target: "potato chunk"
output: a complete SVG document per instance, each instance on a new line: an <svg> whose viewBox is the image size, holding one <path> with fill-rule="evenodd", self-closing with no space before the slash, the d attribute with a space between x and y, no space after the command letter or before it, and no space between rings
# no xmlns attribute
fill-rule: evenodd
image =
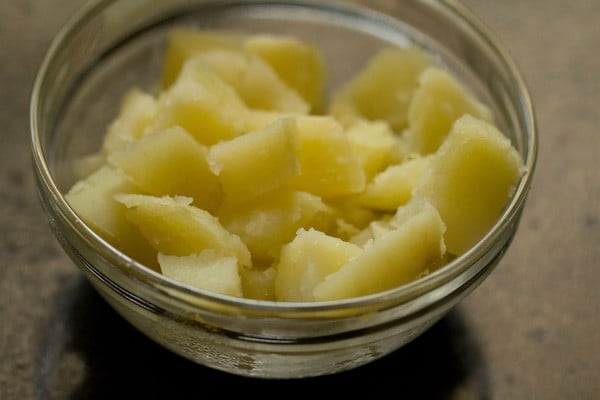
<svg viewBox="0 0 600 400"><path fill-rule="evenodd" d="M334 225L334 210L329 207L318 197L308 193L283 189L269 192L243 204L225 205L215 213L221 222L229 231L238 235L248 247L253 256L253 261L264 264L272 263L279 255L280 246L293 239L297 230L302 227L317 227L324 229Z"/></svg>
<svg viewBox="0 0 600 400"><path fill-rule="evenodd" d="M156 253L134 225L126 218L124 208L113 199L114 195L122 193L140 193L141 189L134 184L122 171L108 166L103 166L83 180L77 182L65 196L65 199L82 220L104 239L115 247L134 259L157 270Z"/></svg>
<svg viewBox="0 0 600 400"><path fill-rule="evenodd" d="M433 206L429 205L425 207L394 230L384 234L365 247L360 254L349 261L338 270L326 276L324 280L314 288L314 299L318 301L326 301L367 295L394 288L413 280L426 271L429 267L438 263L445 251L443 236L445 228L440 216Z"/></svg>
<svg viewBox="0 0 600 400"><path fill-rule="evenodd" d="M238 271L237 257L225 257L212 250L205 250L197 254L186 256L172 256L159 253L158 260L162 274L169 278L176 280L194 287L232 296L242 297L242 288L240 275Z"/></svg>
<svg viewBox="0 0 600 400"><path fill-rule="evenodd" d="M468 88L419 47L374 47L372 57L341 86L329 87L339 81L326 82L325 62L317 44L277 33L239 33L190 28L172 30L167 38L160 90L155 96L134 87L124 95L118 115L108 127L100 150L69 164L73 177L80 179L65 196L74 211L105 240L129 256L182 283L225 295L265 301L327 301L368 295L398 287L442 267L474 246L493 226L508 203L524 169L519 153L493 124L492 112ZM198 299L176 291L172 294L193 302Z"/></svg>
<svg viewBox="0 0 600 400"><path fill-rule="evenodd" d="M366 187L363 193L356 196L356 201L359 205L377 210L388 211L394 211L400 206L408 202L412 195L413 190L420 178L430 165L432 157L417 157L413 159L397 165L393 165L377 175Z"/></svg>
<svg viewBox="0 0 600 400"><path fill-rule="evenodd" d="M150 129L158 131L179 125L193 136L200 144L209 145L233 138L244 133L245 123L249 110L232 87L227 84L208 66L200 60L190 59L185 64L176 82L160 95L158 103L156 117Z"/></svg>
<svg viewBox="0 0 600 400"><path fill-rule="evenodd" d="M226 256L236 257L240 264L246 266L251 265L250 253L239 237L227 231L216 218L206 211L190 205L192 199L180 196L176 197L163 196L133 195L115 195L116 199L127 207L126 214L127 218L137 225L144 236L157 251L168 255L185 256L199 253L210 248L221 255Z"/></svg>
<svg viewBox="0 0 600 400"><path fill-rule="evenodd" d="M360 247L337 238L329 236L313 229L307 230L301 229L294 240L282 248L279 262L277 266L277 276L275 280L275 291L276 299L280 301L314 301L313 289L322 282L325 277L335 272L350 260L359 255L361 251Z"/></svg>
<svg viewBox="0 0 600 400"><path fill-rule="evenodd" d="M346 131L346 135L353 150L359 159L363 168L367 182L371 180L375 175L383 170L396 160L397 144L397 138L387 123L381 121L371 122L363 121L353 125Z"/></svg>
<svg viewBox="0 0 600 400"><path fill-rule="evenodd" d="M261 130L245 134L234 139L216 144L210 148L208 157L211 170L218 176L226 197L225 201L232 203L241 203L249 200L256 196L284 185L299 173L299 166L296 154L296 146L298 131L294 118L286 118L277 121Z"/></svg>
<svg viewBox="0 0 600 400"><path fill-rule="evenodd" d="M102 147L104 153L109 154L118 149L125 147L138 140L145 135L153 123L158 105L155 97L137 88L132 88L125 95L120 108L119 114L116 119L111 122L104 137Z"/></svg>
<svg viewBox="0 0 600 400"><path fill-rule="evenodd" d="M511 145L510 141L491 124L467 115L457 120L450 134L435 156L432 165L416 189L417 194L426 198L438 209L447 227L445 239L449 253L460 255L479 241L498 219L503 208L512 194L515 186L523 172L523 165L521 157Z"/></svg>
<svg viewBox="0 0 600 400"><path fill-rule="evenodd" d="M209 30L203 30L179 28L170 32L167 41L167 46L163 63L162 82L162 87L165 89L172 85L177 79L186 61L200 53L212 50L221 50L225 49L236 50L242 49L243 43L246 36L238 33Z"/></svg>
<svg viewBox="0 0 600 400"><path fill-rule="evenodd" d="M226 50L215 50L202 53L194 57L207 65L225 82L233 87L239 96L249 108L304 114L308 113L310 107L298 93L286 85L272 68L260 57L240 51Z"/></svg>
<svg viewBox="0 0 600 400"><path fill-rule="evenodd" d="M275 280L277 273L274 267L261 268L254 267L250 268L243 268L239 269L241 277L243 297L258 300L275 300Z"/></svg>
<svg viewBox="0 0 600 400"><path fill-rule="evenodd" d="M269 64L279 76L288 86L296 91L310 104L312 112L321 111L324 101L324 87L326 76L324 61L320 53L315 46L290 36L266 34L256 34L248 37L244 44L244 48L253 53L257 54Z"/></svg>
<svg viewBox="0 0 600 400"><path fill-rule="evenodd" d="M409 128L406 134L407 141L412 150L421 154L428 154L436 151L446 138L454 122L463 115L467 114L492 122L492 116L491 111L467 92L465 88L453 77L447 72L437 67L431 67L421 74L419 87L415 92L408 111L408 120Z"/></svg>
<svg viewBox="0 0 600 400"><path fill-rule="evenodd" d="M108 158L109 163L121 169L140 187L148 194L156 196L171 195L180 195L194 198L194 206L209 210L213 210L219 205L223 195L217 176L210 171L207 160L208 149L200 144L188 133L180 127L173 127L161 132L151 134L126 148L114 151Z"/></svg>
<svg viewBox="0 0 600 400"><path fill-rule="evenodd" d="M364 189L366 178L359 159L353 150L341 126L334 118L325 116L300 116L296 118L298 123L298 146L296 151L300 165L299 175L294 178L293 184L295 188L327 198L357 193Z"/></svg>
<svg viewBox="0 0 600 400"><path fill-rule="evenodd" d="M417 47L404 49L396 48L387 48L379 51L359 73L339 91L335 93L330 108L330 113L341 121L346 127L362 119L387 121L395 131L400 132L407 126L407 112L414 91L417 87L420 74L431 62L429 56Z"/></svg>

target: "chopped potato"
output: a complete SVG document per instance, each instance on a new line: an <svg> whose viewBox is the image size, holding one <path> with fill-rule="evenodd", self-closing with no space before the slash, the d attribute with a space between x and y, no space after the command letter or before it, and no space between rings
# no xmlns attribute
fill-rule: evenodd
<svg viewBox="0 0 600 400"><path fill-rule="evenodd" d="M397 228L390 231L378 237L368 245L356 256L336 271L326 276L322 282L315 286L313 292L315 300L321 301L333 300L367 295L395 288L416 278L431 266L437 264L443 255L445 250L443 235L445 226L434 206L425 207Z"/></svg>
<svg viewBox="0 0 600 400"><path fill-rule="evenodd" d="M294 187L327 198L358 193L364 189L366 180L359 158L354 152L341 126L334 118L327 116L302 116L297 118L298 126L298 143L296 152L300 166L298 175L294 179Z"/></svg>
<svg viewBox="0 0 600 400"><path fill-rule="evenodd" d="M164 59L163 66L162 84L163 88L168 88L177 80L185 62L196 55L209 50L238 50L242 48L245 39L245 35L231 32L226 32L210 30L201 30L191 28L183 29L182 28L171 31L168 37L167 46Z"/></svg>
<svg viewBox="0 0 600 400"><path fill-rule="evenodd" d="M375 175L398 160L397 154L398 138L386 122L380 121L372 122L362 121L353 125L346 130L346 135L353 150L359 159L363 169L365 176L367 182L371 180Z"/></svg>
<svg viewBox="0 0 600 400"><path fill-rule="evenodd" d="M364 68L342 88L333 95L333 99L330 109L330 113L341 121L345 126L349 126L363 119L387 121L395 131L400 132L406 127L408 110L414 90L417 88L420 74L428 66L432 63L430 57L420 49L415 47L406 49L392 48L386 48L375 54Z"/></svg>
<svg viewBox="0 0 600 400"><path fill-rule="evenodd" d="M335 272L361 253L361 249L353 244L312 229L308 230L300 229L293 240L282 248L279 262L277 266L277 276L275 280L275 292L277 300L286 301L314 301L313 291L327 276Z"/></svg>
<svg viewBox="0 0 600 400"><path fill-rule="evenodd" d="M456 122L450 134L433 159L432 165L416 189L418 195L428 198L438 210L448 228L445 237L448 251L458 256L466 251L485 235L500 216L501 211L511 196L519 178L523 172L522 160L507 138L500 133L493 125L466 114Z"/></svg>
<svg viewBox="0 0 600 400"><path fill-rule="evenodd" d="M242 287L240 275L238 271L238 261L236 257L218 255L215 251L208 249L196 254L185 256L172 256L158 253L158 261L163 275L191 286L231 296L242 297Z"/></svg>
<svg viewBox="0 0 600 400"><path fill-rule="evenodd" d="M253 256L253 260L260 263L272 262L278 257L281 246L294 238L296 231L301 228L318 227L324 231L334 225L334 210L328 206L319 197L309 193L285 189L270 191L244 204L223 205L216 213L220 221L229 231L238 235L248 247Z"/></svg>
<svg viewBox="0 0 600 400"><path fill-rule="evenodd" d="M418 157L400 164L391 166L382 172L375 176L373 180L368 184L363 192L356 197L356 203L362 206L373 209L393 212L400 206L409 201L412 196L412 191L423 174L428 168L431 162L432 157Z"/></svg>
<svg viewBox="0 0 600 400"><path fill-rule="evenodd" d="M521 156L494 124L491 110L423 50L416 47L379 49L351 79L327 93L325 61L317 46L287 35L190 29L177 29L167 39L160 92L151 94L134 87L125 93L118 113L108 126L101 149L72 163L78 180L64 198L85 223L112 246L167 277L194 288L259 301L302 302L327 301L370 295L399 287L442 267L477 243L498 220L524 170Z"/></svg>
<svg viewBox="0 0 600 400"><path fill-rule="evenodd" d="M184 197L171 197L167 196L159 197L145 195L125 194L115 195L117 201L127 206L126 214L127 218L137 225L144 236L148 241L158 252L170 255L183 256L199 253L204 250L212 249L223 255L236 257L240 264L246 266L251 265L250 254L246 246L237 235L232 234L221 225L217 218L206 211L190 205L192 199Z"/></svg>
<svg viewBox="0 0 600 400"><path fill-rule="evenodd" d="M408 122L409 128L406 133L407 140L412 150L421 154L429 154L436 151L446 138L451 129L454 122L463 115L468 114L491 122L492 118L491 111L484 105L472 97L459 82L447 72L437 67L430 67L421 75L419 85L415 92L408 111Z"/></svg>
<svg viewBox="0 0 600 400"><path fill-rule="evenodd" d="M68 203L81 218L104 239L126 254L154 269L158 268L156 260L156 253L150 245L142 236L138 229L126 218L124 208L114 200L114 196L121 193L142 193L141 189L137 186L120 170L107 166L103 166L83 180L79 181L66 193L65 198Z"/></svg>
<svg viewBox="0 0 600 400"><path fill-rule="evenodd" d="M169 89L161 93L158 102L155 120L149 129L155 131L180 126L190 133L201 144L210 145L239 136L244 132L245 119L249 111L234 89L223 81L214 71L200 60L192 59L185 63L179 77Z"/></svg>
<svg viewBox="0 0 600 400"><path fill-rule="evenodd" d="M228 50L214 50L201 53L194 58L210 67L221 79L232 87L248 107L264 110L271 110L304 114L308 113L310 106L297 92L286 85L272 68L260 57L240 51Z"/></svg>
<svg viewBox="0 0 600 400"><path fill-rule="evenodd" d="M115 150L125 147L143 137L152 125L157 112L158 103L155 97L136 88L133 88L126 93L122 102L119 114L115 120L110 124L103 140L103 150L106 154L110 154Z"/></svg>
<svg viewBox="0 0 600 400"><path fill-rule="evenodd" d="M248 133L231 140L218 143L210 148L208 157L211 170L217 175L226 197L225 201L232 203L242 203L249 200L258 195L283 186L300 172L296 150L298 134L298 129L295 120L291 118L283 118L259 131Z"/></svg>
<svg viewBox="0 0 600 400"><path fill-rule="evenodd" d="M207 159L208 149L199 143L181 127L176 126L163 131L148 135L140 140L123 149L114 151L108 158L109 163L125 172L134 182L148 194L159 196L168 195L172 196L179 195L193 198L195 206L211 211L215 210L224 195L217 177L209 168Z"/></svg>
<svg viewBox="0 0 600 400"><path fill-rule="evenodd" d="M298 92L311 106L312 112L320 112L324 104L324 92L326 73L323 57L315 46L290 36L266 34L256 34L248 37L245 43L245 49L257 54L265 60L288 86Z"/></svg>
<svg viewBox="0 0 600 400"><path fill-rule="evenodd" d="M275 280L277 273L274 267L260 268L252 267L254 268L243 268L239 269L241 277L242 288L243 296L250 299L259 300L264 300L275 301Z"/></svg>

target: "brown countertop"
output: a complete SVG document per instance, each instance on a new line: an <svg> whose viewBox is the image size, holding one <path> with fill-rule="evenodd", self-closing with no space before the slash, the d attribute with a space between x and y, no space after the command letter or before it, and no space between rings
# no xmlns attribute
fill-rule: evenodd
<svg viewBox="0 0 600 400"><path fill-rule="evenodd" d="M504 259L484 283L436 326L406 347L370 365L335 376L290 382L243 379L197 366L165 351L129 326L96 294L60 249L50 231L36 196L29 155L28 128L28 103L33 77L53 34L82 1L0 1L0 287L0 399L120 398L124 395L154 398L169 394L198 395L215 387L226 394L233 385L245 385L260 395L278 394L284 397L289 389L312 391L327 386L389 391L408 394L405 398L498 399L600 399L600 175L599 171L600 135L600 2L593 0L535 0L515 1L464 0L499 37L519 64L530 87L536 107L540 134L540 155L534 183L518 234Z"/></svg>

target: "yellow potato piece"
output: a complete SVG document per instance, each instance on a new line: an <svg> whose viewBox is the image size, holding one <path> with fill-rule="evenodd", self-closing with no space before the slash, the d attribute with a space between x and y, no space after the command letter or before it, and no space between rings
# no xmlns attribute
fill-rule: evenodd
<svg viewBox="0 0 600 400"><path fill-rule="evenodd" d="M77 180L82 180L86 178L94 172L98 170L102 167L106 165L106 159L105 155L101 152L97 152L83 156L79 158L72 160L71 164L71 168L74 176Z"/></svg>
<svg viewBox="0 0 600 400"><path fill-rule="evenodd" d="M404 49L398 48L388 48L381 50L373 56L365 67L343 87L333 95L333 99L329 109L331 114L340 120L346 127L362 119L387 121L396 132L400 132L407 126L407 112L414 91L417 87L420 74L428 66L432 63L428 55L419 48L413 47Z"/></svg>
<svg viewBox="0 0 600 400"><path fill-rule="evenodd" d="M263 34L248 36L244 44L245 49L258 55L268 63L278 75L288 86L296 91L310 104L312 112L317 112L322 109L324 102L324 88L326 77L325 64L322 56L316 46L299 40L293 37L281 35Z"/></svg>
<svg viewBox="0 0 600 400"><path fill-rule="evenodd" d="M251 267L253 268L242 268L239 270L241 277L243 297L258 300L267 300L271 301L275 300L275 280L277 272L274 267L262 268Z"/></svg>
<svg viewBox="0 0 600 400"><path fill-rule="evenodd" d="M493 118L490 110L471 95L466 90L458 81L447 72L437 67L430 67L421 75L419 86L415 92L408 111L408 120L409 128L406 134L407 141L412 150L421 154L428 154L436 151L446 138L454 122L463 115L468 114L491 122Z"/></svg>
<svg viewBox="0 0 600 400"><path fill-rule="evenodd" d="M280 260L277 266L277 276L275 280L275 298L280 301L314 301L313 290L318 285L329 275L335 272L350 260L361 253L361 249L357 246L313 229L308 230L300 229L293 241L282 247Z"/></svg>
<svg viewBox="0 0 600 400"><path fill-rule="evenodd" d="M329 233L346 240L364 228L370 223L380 217L379 213L373 210L361 206L356 203L354 196L348 196L327 201L326 203L334 209L337 228L334 232L328 231L324 233Z"/></svg>
<svg viewBox="0 0 600 400"><path fill-rule="evenodd" d="M192 135L199 143L210 145L236 137L244 132L246 118L249 110L231 86L227 84L208 66L198 59L191 59L185 63L176 82L160 95L157 108L156 117L150 129L158 131L176 126L180 126Z"/></svg>
<svg viewBox="0 0 600 400"><path fill-rule="evenodd" d="M171 196L180 195L193 198L195 206L211 211L219 205L223 195L219 180L215 174L210 171L207 160L208 149L196 142L192 136L180 127L173 127L161 132L148 135L137 142L123 149L114 151L108 158L110 164L121 169L141 188L148 194L156 196L170 195Z"/></svg>
<svg viewBox="0 0 600 400"><path fill-rule="evenodd" d="M341 126L334 118L326 116L300 116L296 118L298 125L298 143L296 152L300 166L299 175L294 178L293 184L295 188L315 194L324 198L328 198L358 193L364 189L366 180L359 158L354 152Z"/></svg>
<svg viewBox="0 0 600 400"><path fill-rule="evenodd" d="M118 149L125 147L138 140L147 133L155 118L158 106L157 99L153 96L137 88L132 88L125 95L120 108L119 114L116 119L111 122L103 139L103 153L109 154Z"/></svg>
<svg viewBox="0 0 600 400"><path fill-rule="evenodd" d="M418 277L431 266L438 263L445 251L443 236L445 227L440 216L432 205L423 208L397 228L377 238L364 248L360 254L353 258L336 271L330 274L319 284L314 289L313 293L315 301L326 301L367 295L395 288Z"/></svg>
<svg viewBox="0 0 600 400"><path fill-rule="evenodd" d="M397 159L396 152L397 138L387 123L381 121L371 122L363 121L353 125L346 131L346 135L352 148L359 159L363 168L367 182L371 180L375 175L383 170Z"/></svg>
<svg viewBox="0 0 600 400"><path fill-rule="evenodd" d="M194 56L200 53L212 50L220 50L224 49L237 50L242 49L245 35L229 32L209 30L187 29L180 28L171 31L167 40L167 46L164 57L162 77L162 87L167 88L173 84L177 79L185 62Z"/></svg>
<svg viewBox="0 0 600 400"><path fill-rule="evenodd" d="M218 254L212 250L205 250L197 254L186 256L172 256L158 253L158 261L162 274L169 278L179 281L190 286L231 296L242 297L242 286L236 257L225 257Z"/></svg>
<svg viewBox="0 0 600 400"><path fill-rule="evenodd" d="M268 33L252 34L188 28L174 30L167 38L160 91L156 96L134 87L125 93L117 116L108 127L100 150L71 164L79 180L65 196L74 211L99 235L126 254L173 279L192 286L231 296L270 301L325 301L362 296L398 287L440 268L476 244L497 221L523 171L523 160L507 138L494 126L491 111L419 47L379 49L349 81L333 90L326 104L326 65L317 45L290 36Z"/></svg>
<svg viewBox="0 0 600 400"><path fill-rule="evenodd" d="M394 226L383 220L373 220L367 227L360 231L355 234L349 241L363 248L364 248L372 244L373 241L381 237L390 232L394 229Z"/></svg>
<svg viewBox="0 0 600 400"><path fill-rule="evenodd" d="M227 231L220 223L217 218L206 211L190 205L192 199L180 196L176 197L163 196L133 195L116 195L115 199L127 207L126 214L127 218L135 224L150 243L157 251L168 255L185 256L211 249L221 255L235 257L241 265L246 266L252 265L249 251L239 237Z"/></svg>
<svg viewBox="0 0 600 400"><path fill-rule="evenodd" d="M263 194L244 204L225 205L217 211L216 215L224 226L231 232L239 236L248 247L253 257L253 261L263 264L272 262L279 254L280 249L283 244L293 239L297 230L303 227L317 227L324 229L334 225L334 210L325 204L319 197L305 192L293 191L289 189L280 189Z"/></svg>
<svg viewBox="0 0 600 400"><path fill-rule="evenodd" d="M157 269L156 252L149 244L134 225L126 217L124 208L114 200L114 196L121 193L140 193L141 189L134 184L122 171L108 166L103 166L85 179L77 182L65 195L65 199L82 220L104 239L112 245L134 259L152 268Z"/></svg>
<svg viewBox="0 0 600 400"><path fill-rule="evenodd" d="M272 68L260 57L240 51L226 50L214 50L201 53L193 58L200 60L208 66L225 82L233 87L248 107L256 109L269 110L304 114L308 113L310 107L298 93L286 85Z"/></svg>
<svg viewBox="0 0 600 400"><path fill-rule="evenodd" d="M241 203L248 201L254 197L282 186L298 174L299 170L298 160L296 156L296 146L298 130L295 120L291 118L284 118L269 125L262 130L245 134L234 139L216 144L210 148L208 158L211 169L218 177L226 197L225 201L232 203Z"/></svg>
<svg viewBox="0 0 600 400"><path fill-rule="evenodd" d="M400 164L391 166L377 175L366 187L364 191L355 198L356 203L364 207L385 211L393 211L410 200L414 188L425 171L429 168L432 159L429 155L428 157L418 157Z"/></svg>
<svg viewBox="0 0 600 400"><path fill-rule="evenodd" d="M498 219L502 210L513 193L514 188L523 172L523 165L521 157L511 145L510 141L491 124L467 115L457 120L450 134L435 156L431 167L415 190L418 195L427 198L438 210L447 227L445 238L448 250L452 254L459 255L465 252L479 241Z"/></svg>

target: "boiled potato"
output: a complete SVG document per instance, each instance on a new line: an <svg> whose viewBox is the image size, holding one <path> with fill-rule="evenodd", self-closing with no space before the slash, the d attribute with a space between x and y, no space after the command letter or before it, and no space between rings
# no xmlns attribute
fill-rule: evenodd
<svg viewBox="0 0 600 400"><path fill-rule="evenodd" d="M382 121L371 122L367 121L362 121L353 125L346 130L346 135L351 146L354 152L357 156L362 166L365 176L367 182L371 180L375 175L383 170L391 164L398 160L397 153L398 139L388 124Z"/></svg>
<svg viewBox="0 0 600 400"><path fill-rule="evenodd" d="M201 253L187 256L173 256L159 253L157 258L163 275L194 287L232 296L242 297L242 287L240 275L238 269L238 261L236 257L221 256L211 249L207 249L200 252Z"/></svg>
<svg viewBox="0 0 600 400"><path fill-rule="evenodd" d="M447 72L438 67L430 67L420 76L419 85L414 94L408 110L408 122L409 128L406 134L407 141L413 151L423 154L429 154L436 151L446 138L456 120L466 114L489 121L493 121L491 111L467 92L463 86Z"/></svg>
<svg viewBox="0 0 600 400"><path fill-rule="evenodd" d="M157 269L156 252L143 237L137 228L126 218L124 208L113 199L115 195L123 193L142 193L141 189L132 182L122 171L105 165L84 179L77 182L65 195L65 199L73 209L82 219L88 225L105 240L126 254L152 268Z"/></svg>
<svg viewBox="0 0 600 400"><path fill-rule="evenodd" d="M294 179L293 184L295 188L315 194L324 198L328 198L358 193L364 189L366 181L365 175L358 157L353 150L341 126L334 118L327 116L301 116L296 118L298 125L298 142L296 152L299 163L299 173Z"/></svg>
<svg viewBox="0 0 600 400"><path fill-rule="evenodd" d="M223 141L211 147L208 156L210 168L218 177L226 197L225 201L232 203L240 203L250 200L254 197L282 186L299 174L299 163L296 150L298 138L298 128L295 120L291 118L283 118L258 131L249 133L228 141Z"/></svg>
<svg viewBox="0 0 600 400"><path fill-rule="evenodd" d="M361 252L338 269L325 277L323 281L315 286L313 292L315 301L326 301L367 295L394 288L415 279L422 274L431 266L437 264L445 252L444 235L445 226L436 209L431 205L422 209L397 228L382 235L363 248Z"/></svg>
<svg viewBox="0 0 600 400"><path fill-rule="evenodd" d="M214 50L201 53L194 57L209 66L221 79L232 87L248 107L263 110L271 110L303 114L308 113L310 106L297 92L286 85L272 68L260 57L240 51L226 50Z"/></svg>
<svg viewBox="0 0 600 400"><path fill-rule="evenodd" d="M277 265L277 276L275 280L275 291L276 299L280 301L311 301L315 299L313 292L318 285L328 276L336 271L361 253L360 247L337 238L329 236L319 231L312 229L307 230L301 229L293 240L282 247L280 259Z"/></svg>
<svg viewBox="0 0 600 400"><path fill-rule="evenodd" d="M379 238L393 230L395 228L383 219L379 220L379 219L373 221L365 228L360 231L356 232L349 240L350 242L355 244L363 248L372 244L373 241Z"/></svg>
<svg viewBox="0 0 600 400"><path fill-rule="evenodd" d="M211 249L224 256L236 257L240 265L249 266L251 262L250 254L246 246L239 237L226 230L215 217L206 211L190 205L192 198L165 196L161 197L131 194L120 194L115 196L116 200L127 208L125 213L127 218L137 226L148 241L158 252L169 255L186 256L199 253Z"/></svg>
<svg viewBox="0 0 600 400"><path fill-rule="evenodd" d="M318 227L322 230L326 230L334 225L334 210L323 202L321 198L312 194L288 189L279 189L264 194L255 198L251 201L241 204L225 204L216 212L216 216L227 229L239 236L248 247L252 254L253 260L261 264L272 262L279 256L279 250L283 244L293 239L297 230L301 228Z"/></svg>
<svg viewBox="0 0 600 400"><path fill-rule="evenodd" d="M202 30L187 28L185 29L181 28L170 31L167 41L167 45L163 62L162 81L162 87L166 89L176 81L186 61L203 52L214 50L237 50L242 49L245 38L245 35L236 33L211 30Z"/></svg>
<svg viewBox="0 0 600 400"><path fill-rule="evenodd" d="M325 61L316 46L291 36L178 28L169 37L166 43L161 90L154 94L135 88L126 92L117 115L107 130L100 150L71 164L81 178L64 196L73 209L100 236L127 255L184 284L228 296L243 297L260 301L305 302L345 299L393 289L440 268L475 245L498 220L524 170L522 160L508 139L495 127L491 110L418 47L386 48L376 51L360 70L344 84L327 92Z"/></svg>
<svg viewBox="0 0 600 400"><path fill-rule="evenodd" d="M224 140L229 140L242 134L246 124L244 120L250 111L231 86L227 84L208 66L199 59L191 59L184 63L183 68L176 81L165 91L159 96L155 120L149 129L156 131L162 130L176 126L182 127L193 136L200 143L206 145L212 145Z"/></svg>
<svg viewBox="0 0 600 400"><path fill-rule="evenodd" d="M417 87L421 72L432 63L430 57L418 47L404 49L396 48L388 48L381 50L374 55L363 69L345 85L333 95L333 100L329 108L330 113L341 121L346 127L364 119L371 120L386 120L395 131L400 132L407 126L407 117L408 109L414 91Z"/></svg>
<svg viewBox="0 0 600 400"><path fill-rule="evenodd" d="M345 197L328 200L326 203L334 209L337 228L335 232L335 235L346 240L364 228L373 221L381 217L380 213L374 210L363 207L357 204L355 196L348 196L350 197Z"/></svg>
<svg viewBox="0 0 600 400"><path fill-rule="evenodd" d="M217 177L209 168L207 159L208 148L199 143L181 127L176 126L166 130L148 135L127 147L122 149L113 151L108 157L109 163L125 172L144 192L157 196L170 195L179 195L193 198L196 206L213 212L220 203L223 194L220 183Z"/></svg>
<svg viewBox="0 0 600 400"><path fill-rule="evenodd" d="M413 190L423 174L428 168L433 157L427 157L417 157L398 165L393 165L376 175L372 181L368 184L363 192L356 196L356 203L362 206L372 209L393 212L411 199Z"/></svg>
<svg viewBox="0 0 600 400"><path fill-rule="evenodd" d="M243 268L239 269L241 280L243 296L248 299L275 301L275 280L277 273L274 267L271 266L266 268L259 268L255 267L249 268Z"/></svg>
<svg viewBox="0 0 600 400"><path fill-rule="evenodd" d="M111 122L104 137L102 146L104 153L109 154L113 151L127 146L136 141L146 134L153 122L156 115L158 104L157 99L149 93L144 92L138 88L132 88L125 95L120 108L119 114L115 120Z"/></svg>
<svg viewBox="0 0 600 400"><path fill-rule="evenodd" d="M322 56L316 47L311 44L290 36L267 34L250 35L244 43L245 49L258 55L267 62L285 83L300 94L310 105L313 112L320 112L324 105L324 91L326 76L325 63Z"/></svg>
<svg viewBox="0 0 600 400"><path fill-rule="evenodd" d="M466 251L482 238L498 219L503 208L513 193L514 188L523 172L523 166L521 158L508 139L491 124L465 114L455 123L448 137L435 156L431 168L427 171L415 190L418 195L427 198L439 212L447 227L445 238L448 251L453 254L460 255Z"/></svg>

